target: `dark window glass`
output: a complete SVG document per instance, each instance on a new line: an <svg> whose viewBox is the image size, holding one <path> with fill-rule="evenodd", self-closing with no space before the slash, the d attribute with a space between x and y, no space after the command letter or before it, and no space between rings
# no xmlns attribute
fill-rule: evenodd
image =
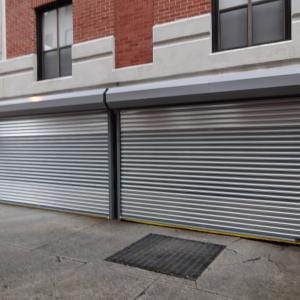
<svg viewBox="0 0 300 300"><path fill-rule="evenodd" d="M40 70L39 74L40 79L51 79L57 77L72 75L72 53L71 49L73 41L72 5L70 4L44 11L41 14L40 21L41 31L39 43L40 43L40 59L39 57L40 64L39 66Z"/></svg>
<svg viewBox="0 0 300 300"><path fill-rule="evenodd" d="M286 40L291 38L291 19L290 0L214 0L213 25L214 36L213 37L214 43L213 45L214 51L246 47L261 44Z"/></svg>
<svg viewBox="0 0 300 300"><path fill-rule="evenodd" d="M43 78L45 79L49 79L57 77L59 77L59 61L58 50L53 50L55 51L51 51L44 53L43 62Z"/></svg>
<svg viewBox="0 0 300 300"><path fill-rule="evenodd" d="M72 48L68 47L60 50L60 54L61 70L61 76L67 76L72 74L72 58L71 49Z"/></svg>
<svg viewBox="0 0 300 300"><path fill-rule="evenodd" d="M259 44L284 40L285 32L284 1L280 0L279 1L275 1L259 4L253 6L253 44Z"/></svg>
<svg viewBox="0 0 300 300"><path fill-rule="evenodd" d="M228 49L242 47L246 46L248 41L247 38L247 11L246 7L241 9L238 9L230 11L223 12L220 16L220 41L221 49L225 50Z"/></svg>

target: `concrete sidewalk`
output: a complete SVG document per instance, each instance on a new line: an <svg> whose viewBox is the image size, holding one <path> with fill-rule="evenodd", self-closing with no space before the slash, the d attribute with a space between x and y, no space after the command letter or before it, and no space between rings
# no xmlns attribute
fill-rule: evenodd
<svg viewBox="0 0 300 300"><path fill-rule="evenodd" d="M101 219L4 205L0 205L0 300L57 299L141 299L203 299L207 300L236 299L271 300L300 299L300 247L254 241L230 237L128 223L110 222ZM150 233L155 233L226 245L227 247L221 254L195 282L172 277L104 261L104 259Z"/></svg>

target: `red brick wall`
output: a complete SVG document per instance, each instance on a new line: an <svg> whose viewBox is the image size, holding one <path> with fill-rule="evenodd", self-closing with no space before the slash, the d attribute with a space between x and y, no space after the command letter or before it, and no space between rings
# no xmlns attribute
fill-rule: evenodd
<svg viewBox="0 0 300 300"><path fill-rule="evenodd" d="M57 0L7 0L6 3L7 29L7 57L10 58L30 54L36 52L36 18L34 8ZM113 34L113 0L73 0L74 35L74 43L90 40Z"/></svg>
<svg viewBox="0 0 300 300"><path fill-rule="evenodd" d="M29 54L35 52L35 40L34 21L35 23L34 13L31 7L31 1L25 0L7 0L6 3L7 41L7 57L9 58Z"/></svg>
<svg viewBox="0 0 300 300"><path fill-rule="evenodd" d="M74 43L77 43L85 41L103 37L113 35L114 31L114 21L113 10L114 6L113 0L73 0L73 8L74 30Z"/></svg>
<svg viewBox="0 0 300 300"><path fill-rule="evenodd" d="M33 8L37 7L53 2L57 1L55 0L31 0L31 7Z"/></svg>
<svg viewBox="0 0 300 300"><path fill-rule="evenodd" d="M152 62L152 39L153 17L153 0L115 0L115 27L116 49L116 67L122 67L146 63Z"/></svg>
<svg viewBox="0 0 300 300"><path fill-rule="evenodd" d="M212 0L154 0L154 23L159 24L176 20L178 19L190 17L211 12L211 4Z"/></svg>
<svg viewBox="0 0 300 300"><path fill-rule="evenodd" d="M211 8L211 0L73 0L74 36L74 43L77 43L115 34L116 41L116 63L117 67L122 67L152 62L152 29L153 25L210 12ZM36 20L34 8L56 0L6 0L7 32L7 57L11 58L36 52Z"/></svg>

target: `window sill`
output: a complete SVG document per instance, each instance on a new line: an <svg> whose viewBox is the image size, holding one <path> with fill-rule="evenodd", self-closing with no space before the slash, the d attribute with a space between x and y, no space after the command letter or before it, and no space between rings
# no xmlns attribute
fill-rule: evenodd
<svg viewBox="0 0 300 300"><path fill-rule="evenodd" d="M68 76L58 77L55 78L47 79L36 80L35 83L45 83L54 82L58 82L66 80L72 79L72 75Z"/></svg>
<svg viewBox="0 0 300 300"><path fill-rule="evenodd" d="M251 51L252 49L256 49L268 47L273 47L278 45L282 45L289 44L293 42L293 40L283 40L285 41L273 42L256 45L244 47L231 49L212 52L211 53L210 55L214 56L223 54L227 53L231 53L241 51L245 51L249 49Z"/></svg>

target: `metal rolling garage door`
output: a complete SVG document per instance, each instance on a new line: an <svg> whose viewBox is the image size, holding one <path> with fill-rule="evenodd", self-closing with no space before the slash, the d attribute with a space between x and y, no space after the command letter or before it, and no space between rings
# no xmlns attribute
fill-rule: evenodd
<svg viewBox="0 0 300 300"><path fill-rule="evenodd" d="M29 205L103 215L108 217L109 211L108 172L108 127L107 114L102 112L94 113L77 113L31 116L0 119L0 201L10 203Z"/></svg>
<svg viewBox="0 0 300 300"><path fill-rule="evenodd" d="M121 218L131 220L145 220L168 224L173 224L203 229L296 241L300 239L300 99L267 100L208 104L162 108L128 110L121 112Z"/></svg>

